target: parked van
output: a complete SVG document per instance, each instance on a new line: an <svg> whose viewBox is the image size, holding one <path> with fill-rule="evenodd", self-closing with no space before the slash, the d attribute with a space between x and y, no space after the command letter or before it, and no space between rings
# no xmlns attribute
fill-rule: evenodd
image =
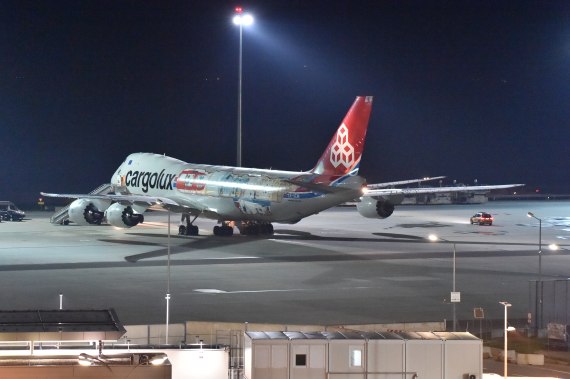
<svg viewBox="0 0 570 379"><path fill-rule="evenodd" d="M25 216L25 212L21 211L15 204L9 201L0 201L0 218L5 221L21 221Z"/></svg>

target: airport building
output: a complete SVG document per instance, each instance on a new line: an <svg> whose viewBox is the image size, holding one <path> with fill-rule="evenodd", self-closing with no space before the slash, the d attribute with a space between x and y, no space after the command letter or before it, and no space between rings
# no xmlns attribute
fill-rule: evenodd
<svg viewBox="0 0 570 379"><path fill-rule="evenodd" d="M292 332L246 332L245 337L244 368L245 379L310 379L314 378L355 379L404 378L482 378L482 341L469 333L433 332L320 332L313 333Z"/></svg>
<svg viewBox="0 0 570 379"><path fill-rule="evenodd" d="M306 332L300 331L263 331L264 325L252 325L257 331L246 330L249 325L237 324L190 323L169 325L167 330L164 325L124 327L113 310L36 310L32 311L0 311L1 329L0 378L55 378L59 379L92 378L126 379L130 378L157 379L290 379L329 378L333 379L426 378L442 379L459 377L482 378L482 341L469 333L393 331L375 332L359 332L354 330ZM325 326L300 326L300 328L325 330ZM267 330L280 328L268 325ZM211 344L213 340L224 343Z"/></svg>

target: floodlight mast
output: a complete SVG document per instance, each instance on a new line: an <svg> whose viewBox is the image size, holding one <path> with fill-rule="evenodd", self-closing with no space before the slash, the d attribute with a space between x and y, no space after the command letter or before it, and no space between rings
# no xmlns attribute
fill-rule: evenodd
<svg viewBox="0 0 570 379"><path fill-rule="evenodd" d="M233 23L239 27L239 47L238 80L238 105L237 128L237 154L236 163L237 167L242 167L242 78L243 36L243 27L251 25L255 19L249 14L243 12L243 7L235 7L235 14L233 18Z"/></svg>

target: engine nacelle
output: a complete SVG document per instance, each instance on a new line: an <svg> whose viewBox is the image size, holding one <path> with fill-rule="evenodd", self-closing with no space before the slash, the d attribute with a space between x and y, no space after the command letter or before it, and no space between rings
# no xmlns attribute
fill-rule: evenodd
<svg viewBox="0 0 570 379"><path fill-rule="evenodd" d="M360 214L365 217L370 218L384 219L390 216L394 211L395 206L393 202L389 200L381 199L383 200L378 200L371 197L363 196L360 202L357 203L357 209Z"/></svg>
<svg viewBox="0 0 570 379"><path fill-rule="evenodd" d="M105 211L110 205L112 201L96 199L77 199L70 204L68 211L69 220L80 225L90 225L88 224L99 225L103 221Z"/></svg>
<svg viewBox="0 0 570 379"><path fill-rule="evenodd" d="M141 213L145 211L145 209L134 205L132 206L130 205L126 206L119 203L116 203L109 206L105 212L105 216L108 223L116 227L123 228L129 228L137 225L144 222L144 217Z"/></svg>

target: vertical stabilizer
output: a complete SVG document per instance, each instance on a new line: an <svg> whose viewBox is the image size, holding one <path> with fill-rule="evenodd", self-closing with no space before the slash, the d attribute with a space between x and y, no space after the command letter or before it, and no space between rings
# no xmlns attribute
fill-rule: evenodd
<svg viewBox="0 0 570 379"><path fill-rule="evenodd" d="M357 175L364 146L365 138L372 106L372 96L358 96L331 140L328 146L311 172L320 175L324 175L334 177L341 177L347 175Z"/></svg>

